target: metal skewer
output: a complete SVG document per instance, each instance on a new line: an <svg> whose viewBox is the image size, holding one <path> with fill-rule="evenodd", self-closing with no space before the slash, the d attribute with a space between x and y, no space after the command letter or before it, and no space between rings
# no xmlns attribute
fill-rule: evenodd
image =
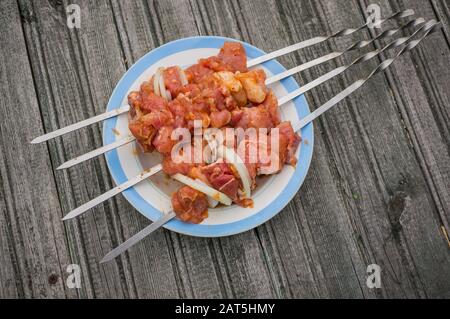
<svg viewBox="0 0 450 319"><path fill-rule="evenodd" d="M393 48L398 47L404 44L414 37L417 34L423 30L427 30L436 23L431 20L429 22L420 27L416 30L410 35L406 37L402 37L395 40L391 42L382 48L367 53L357 58L349 64L336 68L331 71L312 81L298 89L286 95L278 100L279 106L280 106L301 95L336 76L343 73L348 69L356 64L366 62L386 51ZM420 24L424 22L422 18L411 21L412 22L417 22L413 24L415 25Z"/></svg>
<svg viewBox="0 0 450 319"><path fill-rule="evenodd" d="M79 129L105 120L122 114L128 112L131 106L127 105L113 110L87 119L56 130L38 137L34 139L29 143L36 144L44 142L50 140L68 133Z"/></svg>
<svg viewBox="0 0 450 319"><path fill-rule="evenodd" d="M361 49L373 43L377 40L387 37L393 36L400 31L409 27L414 27L425 22L424 18L418 18L410 21L401 27L384 31L374 38L370 40L359 41L351 45L343 51L336 51L308 62L272 77L266 81L266 85L269 85L280 80L284 78L308 69L312 67L334 59L339 57L350 51L357 49Z"/></svg>
<svg viewBox="0 0 450 319"><path fill-rule="evenodd" d="M368 22L357 29L344 29L326 37L317 37L307 40L298 43L251 60L246 64L249 68L283 55L326 41L332 38L350 35L367 27L371 23ZM30 142L33 144L41 143L57 137L104 120L117 116L124 113L128 112L130 107L127 105L120 108L93 117L70 125L45 134L34 139ZM397 12L377 23L380 25L390 20L395 19L402 18L414 15L414 11L409 9L407 10Z"/></svg>
<svg viewBox="0 0 450 319"><path fill-rule="evenodd" d="M248 63L249 67L256 65L286 54L326 41L333 38L338 37L347 36L359 31L369 26L370 22L369 20L367 23L358 28L354 29L345 29L338 31L327 37L317 37L295 44L279 50L273 52L267 55L254 59ZM408 9L408 10L397 12L387 18L380 21L379 25L389 20L393 19L406 17L414 14L413 10Z"/></svg>
<svg viewBox="0 0 450 319"><path fill-rule="evenodd" d="M424 34L419 38L410 42L404 47L392 58L386 60L379 64L367 77L360 79L356 81L334 97L317 109L306 116L293 126L294 132L299 130L324 113L336 105L341 101L361 87L369 81L373 76L386 70L395 60L406 52L410 51L416 47L420 42L430 34L434 32L439 29L441 24L432 18L423 28Z"/></svg>
<svg viewBox="0 0 450 319"><path fill-rule="evenodd" d="M64 221L75 217L105 201L126 190L132 187L137 184L162 170L162 165L158 164L150 169L143 172L134 178L110 190L88 202L82 205L68 213L62 220Z"/></svg>
<svg viewBox="0 0 450 319"><path fill-rule="evenodd" d="M424 29L425 33L418 39L410 42L393 57L384 61L380 64L366 77L356 81L313 112L298 122L294 127L295 132L299 130L321 115L335 106L341 101L361 87L370 80L373 76L386 70L395 60L406 52L410 51L414 48L426 37L431 33L435 32L441 25L434 20L430 20ZM159 219L108 253L99 263L103 263L111 260L119 255L131 247L175 217L175 213L172 212L168 214L165 214Z"/></svg>
<svg viewBox="0 0 450 319"><path fill-rule="evenodd" d="M144 229L137 233L114 249L109 252L99 263L103 263L112 260L123 252L127 250L132 246L140 241L155 231L174 218L177 215L173 212L169 212L171 213L161 215L163 216L159 218L159 219L148 226L144 228Z"/></svg>
<svg viewBox="0 0 450 319"><path fill-rule="evenodd" d="M299 72L304 71L310 68L341 56L350 51L359 48L363 48L382 38L394 35L401 30L412 26L416 26L425 22L424 18L417 18L398 28L384 31L378 36L371 40L358 41L342 51L334 52L318 58L266 79L265 84L270 85ZM122 139L118 140L111 144L105 145L101 147L77 157L76 157L65 162L57 168L57 170L66 169L81 163L87 160L94 158L114 149L132 142L136 140L133 136L130 135ZM374 55L369 58L370 59L381 52L377 50L372 52ZM360 60L352 64L366 61L369 59ZM294 95L297 91L293 91L289 96ZM295 97L306 92L298 91L302 93L295 95ZM332 75L336 76L344 71ZM419 28L416 33L421 30ZM401 43L396 45L398 46L402 44Z"/></svg>
<svg viewBox="0 0 450 319"><path fill-rule="evenodd" d="M277 100L279 105L279 106L283 105L293 99L320 85L334 77L344 72L355 64L368 61L385 51L391 48L397 47L402 45L414 37L418 33L423 30L426 31L430 29L436 22L431 20L417 29L414 33L407 37L402 37L391 42L382 48L365 54L359 57L349 64L335 69L329 72L296 90ZM96 204L92 206L86 205L86 204L70 212L64 219L65 220L79 216L89 209L111 197L104 197L102 195L91 201ZM115 143L123 141L121 139ZM113 144L105 145L108 147ZM98 151L102 149L102 148L95 150Z"/></svg>
<svg viewBox="0 0 450 319"><path fill-rule="evenodd" d="M117 148L125 145L135 141L135 136L129 135L124 138L119 139L112 143L103 146L93 151L84 154L69 160L65 162L57 168L57 170L66 169L81 163Z"/></svg>

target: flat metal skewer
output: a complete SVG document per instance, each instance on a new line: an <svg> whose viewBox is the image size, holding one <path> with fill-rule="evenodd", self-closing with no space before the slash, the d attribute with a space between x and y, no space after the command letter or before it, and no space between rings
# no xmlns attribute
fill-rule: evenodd
<svg viewBox="0 0 450 319"><path fill-rule="evenodd" d="M351 67L356 64L367 61L373 58L387 50L391 48L397 47L402 45L411 39L418 33L423 30L426 31L430 29L436 22L431 20L419 28L412 34L410 36L406 37L399 38L391 42L384 47L365 54L359 57L349 64L335 69L314 80L298 89L277 100L280 107L281 106L299 96L320 85L334 77L344 72ZM94 206L84 206L84 205L74 210L77 212L72 211L63 219L65 220L70 219L78 216L82 214ZM104 201L97 201L94 198L93 202L99 204ZM114 143L106 145L107 146L114 144Z"/></svg>
<svg viewBox="0 0 450 319"><path fill-rule="evenodd" d="M104 263L109 261L113 259L149 235L155 231L174 218L177 215L173 212L167 213L169 214L164 214L157 220L137 233L114 249L109 252L99 263Z"/></svg>
<svg viewBox="0 0 450 319"><path fill-rule="evenodd" d="M326 55L300 65L289 70L273 76L265 82L267 86L273 83L281 80L287 77L303 71L308 69L312 67L337 58L344 55L346 53L356 49L361 49L383 38L392 36L400 31L409 27L414 27L425 22L424 18L417 18L398 28L386 30L371 40L367 40L359 41L351 45L343 51L338 51L330 53Z"/></svg>
<svg viewBox="0 0 450 319"><path fill-rule="evenodd" d="M134 178L124 183L119 185L112 189L99 196L84 204L75 209L70 212L62 219L63 221L74 218L80 215L84 212L113 197L134 186L142 181L159 172L162 170L162 165L158 164L150 169L144 171L140 174Z"/></svg>
<svg viewBox="0 0 450 319"><path fill-rule="evenodd" d="M283 105L293 99L324 83L325 82L338 75L341 74L354 65L360 63L366 62L373 58L390 49L398 47L404 44L414 37L415 35L424 30L428 30L434 23L432 19L429 22L420 27L416 30L409 36L399 38L391 42L382 48L367 53L357 58L349 64L336 68L329 72L314 80L310 82L298 89L284 96L278 100L279 106ZM421 18L417 19L417 25L424 22L420 22Z"/></svg>
<svg viewBox="0 0 450 319"><path fill-rule="evenodd" d="M41 143L79 129L110 118L115 117L124 113L129 112L130 108L129 104L124 106L113 110L87 119L56 130L46 134L40 136L34 139L29 143L36 144Z"/></svg>
<svg viewBox="0 0 450 319"><path fill-rule="evenodd" d="M249 68L273 59L281 56L328 40L337 37L348 36L369 26L370 22L368 22L357 29L344 29L334 33L332 35L324 37L316 37L312 39L306 40L298 43L262 56L248 61L247 65ZM29 143L36 144L41 143L79 129L107 119L120 115L129 111L130 107L127 105L119 108L67 126L45 134L34 139ZM397 12L379 22L378 26L390 20L395 19L402 18L414 15L414 10L407 9L407 10Z"/></svg>
<svg viewBox="0 0 450 319"><path fill-rule="evenodd" d="M81 163L95 157L108 152L112 150L135 141L135 136L129 135L124 138L119 139L112 143L103 146L93 151L84 154L69 160L60 165L56 170L66 169L73 166Z"/></svg>
<svg viewBox="0 0 450 319"><path fill-rule="evenodd" d="M424 29L425 33L418 39L410 42L392 58L385 60L380 64L366 77L356 81L313 112L298 122L294 127L295 132L299 130L321 115L335 106L341 101L361 87L370 80L373 76L386 70L395 60L406 52L410 51L414 48L426 37L431 33L435 32L440 27L440 23L436 22L436 20L430 20ZM103 263L113 259L137 243L175 217L175 213L172 212L168 214L165 214L159 219L108 253L99 263Z"/></svg>
<svg viewBox="0 0 450 319"><path fill-rule="evenodd" d="M317 65L321 64L343 55L348 52L357 48L363 48L384 37L391 36L403 29L412 26L416 26L425 22L424 18L417 18L398 28L385 31L375 38L371 40L359 41L353 44L343 51L333 52L327 55L318 58L266 79L265 84L270 85L276 82ZM103 154L114 149L132 142L136 139L130 135L124 138L107 145L102 146L94 150L67 161L58 167L57 170L66 169ZM349 66L346 68L342 66L340 70L336 69L327 74L328 78L326 80L322 77L316 80L321 82L319 83L316 82L308 84L284 97L279 104L280 106L297 96L301 95L312 88L337 75L345 71ZM358 60L355 61L352 65L369 60L381 52L379 49L365 55ZM403 44L399 42L393 42L397 45L387 46L384 50ZM409 39L422 29L420 28L409 37L401 38L402 39ZM335 75L331 73L335 71Z"/></svg>
<svg viewBox="0 0 450 319"><path fill-rule="evenodd" d="M367 23L355 29L350 28L341 30L336 32L329 36L325 37L316 37L278 50L271 53L249 61L248 65L249 67L266 62L267 61L298 50L314 45L321 43L336 37L341 37L350 35L363 29L369 26L371 22L369 20ZM408 9L408 10L397 12L390 16L378 22L378 25L380 25L387 21L392 19L403 18L414 14L413 10Z"/></svg>
<svg viewBox="0 0 450 319"><path fill-rule="evenodd" d="M440 29L441 23L433 19L426 23L423 29L424 33L420 38L413 40L406 45L393 57L386 60L381 63L366 77L358 80L336 95L331 99L320 107L306 116L293 126L294 132L299 130L330 109L335 106L341 101L361 87L365 84L375 75L384 71L398 58L406 52L410 51L415 48L418 44L430 34Z"/></svg>

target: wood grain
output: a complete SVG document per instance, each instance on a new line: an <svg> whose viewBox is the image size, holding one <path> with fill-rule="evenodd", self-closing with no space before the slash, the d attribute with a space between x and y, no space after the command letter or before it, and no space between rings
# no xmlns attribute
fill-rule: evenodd
<svg viewBox="0 0 450 319"><path fill-rule="evenodd" d="M66 290L64 280L69 259L65 238L65 230L58 221L61 215L61 208L58 199L58 190L55 183L47 146L35 148L28 143L35 135L43 132L40 112L21 24L19 9L15 1L1 1L0 6L0 25L2 29L0 36L0 58L2 62L0 66L0 96L0 115L2 122L0 129L0 179L1 183L0 202L0 225L1 229L0 244L0 261L2 266L0 272L0 298L35 298L75 297L77 292Z"/></svg>
<svg viewBox="0 0 450 319"><path fill-rule="evenodd" d="M450 248L442 232L442 226L450 233L450 120L448 83L450 79L449 8L447 1L395 0L278 1L274 0L198 0L132 1L106 0L94 1L6 0L0 2L1 45L0 50L1 116L3 120L0 129L0 298L223 298L450 298ZM364 25L368 3L379 3L384 17L399 9L412 8L420 16L442 20L443 30L432 35L410 54L403 55L387 73L380 75L315 123L314 157L305 183L290 204L272 220L254 230L235 236L217 239L199 239L160 230L107 266L97 262L113 247L147 225L148 221L119 196L94 209L80 219L64 224L59 220L65 213L113 187L104 158L98 158L66 171L53 173L53 169L64 161L101 145L101 125L95 125L42 145L30 145L28 141L40 134L103 112L116 83L132 64L150 50L172 40L195 35L222 35L246 41L268 51L343 28ZM306 94L311 109L315 109L353 81L367 74L381 61L395 53L391 52L358 67ZM353 36L331 41L279 58L286 67L292 67L337 49L343 49L355 40L373 38L381 30L364 30ZM295 76L299 83L306 83L361 54L355 52ZM67 289L65 268L72 262L82 267L82 289ZM382 267L382 289L370 290L366 285L366 267L374 262ZM70 3L79 4L82 13L80 30L66 27L65 7ZM26 121L25 131L14 119ZM387 40L363 51L381 47ZM384 29L398 25L392 21Z"/></svg>

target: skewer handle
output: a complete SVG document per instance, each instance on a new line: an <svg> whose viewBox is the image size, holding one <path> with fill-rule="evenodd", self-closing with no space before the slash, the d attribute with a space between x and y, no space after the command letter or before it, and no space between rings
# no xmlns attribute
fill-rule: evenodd
<svg viewBox="0 0 450 319"><path fill-rule="evenodd" d="M298 131L302 128L327 111L338 104L341 101L365 84L368 81L375 75L384 71L392 64L395 60L406 52L410 51L414 48L425 38L431 33L435 32L440 26L440 22L435 21L437 20L432 19L423 26L424 34L419 38L410 42L399 51L394 57L386 60L379 64L366 78L360 79L356 81L317 109L302 119L293 126L294 131Z"/></svg>
<svg viewBox="0 0 450 319"><path fill-rule="evenodd" d="M321 36L306 40L284 48L274 51L270 53L254 59L248 61L247 65L249 68L256 65L263 63L270 60L292 52L317 44L321 43L333 38L338 37L347 36L352 34L367 27L370 22L366 23L358 28L349 28L338 31L329 36ZM386 18L378 22L378 26L385 22L392 19L402 18L414 15L414 11L410 9L405 10L397 12Z"/></svg>

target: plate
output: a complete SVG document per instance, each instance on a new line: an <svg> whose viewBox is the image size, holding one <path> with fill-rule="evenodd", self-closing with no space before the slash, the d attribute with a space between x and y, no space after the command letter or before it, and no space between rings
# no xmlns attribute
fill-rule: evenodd
<svg viewBox="0 0 450 319"><path fill-rule="evenodd" d="M314 139L312 123L302 129L301 134L303 141L297 153L298 161L297 167L286 166L279 174L264 178L258 182L258 187L253 194L254 208L242 208L236 205L209 210L209 217L199 225L190 224L174 219L164 225L165 228L182 234L201 237L217 237L237 234L254 228L269 220L285 207L299 190L307 174L312 159ZM107 112L126 105L128 92L139 89L141 83L151 77L158 67L176 65L186 67L195 63L200 58L216 55L226 41L237 41L226 37L205 36L180 39L166 44L148 53L136 62L125 74L115 88L107 106ZM162 213L171 211L170 195L180 184L170 179L161 172L122 193L129 202L142 214L152 221L159 219ZM107 165L116 184L121 184L141 173L143 170L161 162L159 154L143 154L135 143L130 143L106 154ZM103 141L105 145L113 142L130 134L128 127L128 114L123 114L105 121L103 128ZM304 117L310 113L308 105L303 95L280 107L282 119L294 122ZM291 76L270 86L278 98L299 88L295 80ZM279 62L272 60L253 68L264 68L268 77L286 70ZM265 52L245 42L241 42L244 46L249 60L265 54Z"/></svg>

